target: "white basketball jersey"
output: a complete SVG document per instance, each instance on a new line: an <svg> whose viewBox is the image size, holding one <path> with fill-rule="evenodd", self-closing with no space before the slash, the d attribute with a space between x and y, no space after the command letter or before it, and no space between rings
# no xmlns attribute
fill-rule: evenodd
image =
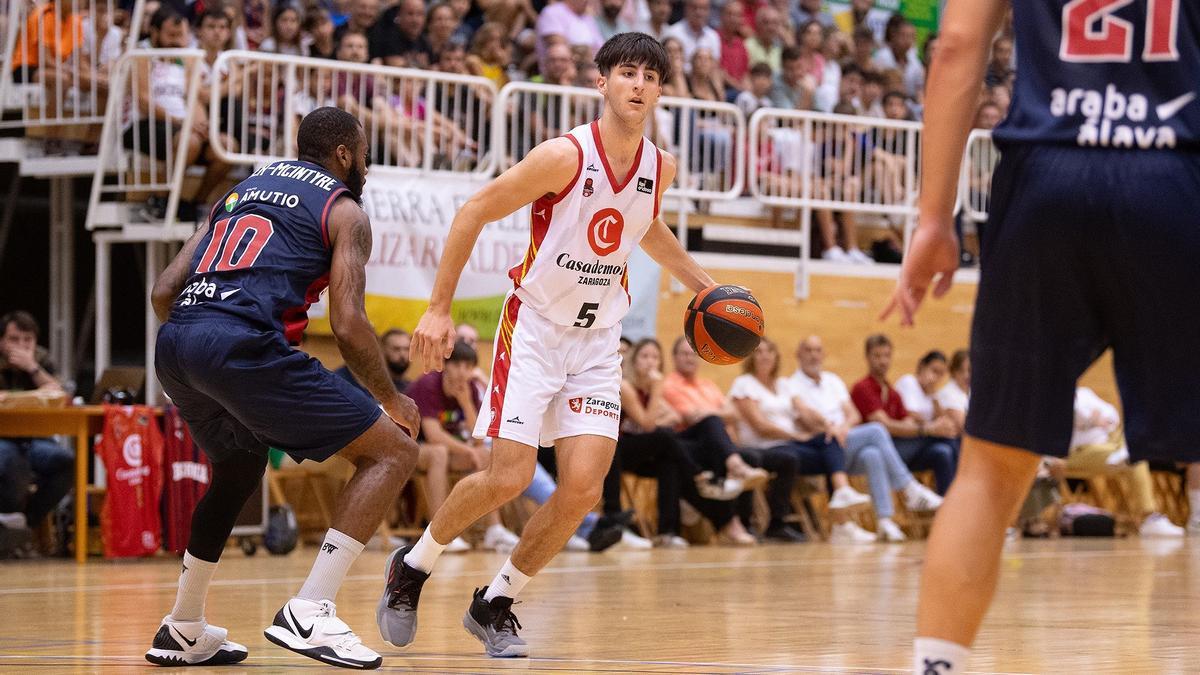
<svg viewBox="0 0 1200 675"><path fill-rule="evenodd" d="M661 154L651 141L643 137L628 175L616 177L604 153L597 121L575 128L565 136L576 145L581 159L572 182L558 196L541 198L532 205L530 246L523 261L509 272L521 303L559 325L587 328L605 328L617 324L629 310L627 263L633 248L638 245L658 213L657 194L660 186Z"/></svg>

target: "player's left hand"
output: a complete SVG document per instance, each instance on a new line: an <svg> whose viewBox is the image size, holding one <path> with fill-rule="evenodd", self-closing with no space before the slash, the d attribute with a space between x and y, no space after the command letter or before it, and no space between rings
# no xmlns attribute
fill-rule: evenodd
<svg viewBox="0 0 1200 675"><path fill-rule="evenodd" d="M960 251L958 238L951 227L936 222L924 222L915 231L908 253L904 258L902 270L895 289L887 306L880 315L880 320L885 320L896 310L900 310L902 326L912 326L917 312L931 284L934 284L933 297L939 298L945 295L952 286L954 272L958 269Z"/></svg>
<svg viewBox="0 0 1200 675"><path fill-rule="evenodd" d="M412 438L416 439L419 435L421 417L418 407L410 397L400 394L389 404L384 406L385 413L398 425L406 429Z"/></svg>

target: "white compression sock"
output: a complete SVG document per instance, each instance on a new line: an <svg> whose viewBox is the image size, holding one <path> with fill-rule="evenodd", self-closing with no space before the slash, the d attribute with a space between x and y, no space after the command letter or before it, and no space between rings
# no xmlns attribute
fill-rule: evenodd
<svg viewBox="0 0 1200 675"><path fill-rule="evenodd" d="M195 621L203 619L207 592L218 563L205 561L195 557L189 552L185 551L175 605L171 612L171 619L178 621Z"/></svg>
<svg viewBox="0 0 1200 675"><path fill-rule="evenodd" d="M363 550L365 544L337 530L329 528L309 575L296 597L313 601L328 600L333 601L351 565Z"/></svg>
<svg viewBox="0 0 1200 675"><path fill-rule="evenodd" d="M923 638L919 637L914 640L914 658L913 671L914 675L959 675L966 671L966 665L970 652L970 648L949 641L933 638Z"/></svg>
<svg viewBox="0 0 1200 675"><path fill-rule="evenodd" d="M489 601L498 596L513 598L517 596L529 581L531 577L523 573L513 565L510 557L484 593L484 600Z"/></svg>
<svg viewBox="0 0 1200 675"><path fill-rule="evenodd" d="M404 562L413 568L429 574L432 570L437 560L448 544L441 544L434 539L428 526L418 541L404 557Z"/></svg>

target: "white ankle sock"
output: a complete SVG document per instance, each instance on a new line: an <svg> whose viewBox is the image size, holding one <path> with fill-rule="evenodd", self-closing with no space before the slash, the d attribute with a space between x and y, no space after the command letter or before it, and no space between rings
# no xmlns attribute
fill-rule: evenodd
<svg viewBox="0 0 1200 675"><path fill-rule="evenodd" d="M363 550L364 544L346 534L332 528L328 530L309 575L296 597L313 601L328 600L333 601L351 565Z"/></svg>
<svg viewBox="0 0 1200 675"><path fill-rule="evenodd" d="M510 557L487 589L484 596L486 602L498 596L515 598L529 581L531 577L518 570L513 564Z"/></svg>
<svg viewBox="0 0 1200 675"><path fill-rule="evenodd" d="M171 619L178 621L195 621L203 619L207 592L218 563L205 561L197 558L185 550L175 604L171 612Z"/></svg>
<svg viewBox="0 0 1200 675"><path fill-rule="evenodd" d="M433 537L429 528L426 528L419 540L405 556L403 561L411 567L426 573L431 573L437 560L448 544L438 543Z"/></svg>
<svg viewBox="0 0 1200 675"><path fill-rule="evenodd" d="M1200 519L1200 489L1189 489L1187 491L1191 517L1193 519Z"/></svg>
<svg viewBox="0 0 1200 675"><path fill-rule="evenodd" d="M914 640L914 655L913 674L918 675L959 675L966 671L966 665L970 652L969 648L953 642L934 638L923 638L919 637Z"/></svg>

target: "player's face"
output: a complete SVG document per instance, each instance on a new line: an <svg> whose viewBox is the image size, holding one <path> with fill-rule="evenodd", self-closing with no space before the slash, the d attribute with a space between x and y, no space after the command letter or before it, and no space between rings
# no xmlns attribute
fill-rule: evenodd
<svg viewBox="0 0 1200 675"><path fill-rule="evenodd" d="M934 361L929 364L919 369L916 375L918 382L924 390L929 391L935 387L947 375L947 366L945 362L941 361Z"/></svg>
<svg viewBox="0 0 1200 675"><path fill-rule="evenodd" d="M608 75L599 77L599 90L605 97L605 103L616 115L629 124L641 128L647 116L655 106L661 94L661 82L659 73L642 65L623 63L613 68Z"/></svg>
<svg viewBox="0 0 1200 675"><path fill-rule="evenodd" d="M868 354L868 363L871 374L878 378L886 378L888 372L890 368L892 357L892 348L886 345L874 347Z"/></svg>
<svg viewBox="0 0 1200 675"><path fill-rule="evenodd" d="M686 377L690 377L696 373L699 365L699 361L695 352L687 341L681 341L673 353L673 357L676 370L682 375Z"/></svg>
<svg viewBox="0 0 1200 675"><path fill-rule="evenodd" d="M369 147L363 129L359 126L359 142L357 148L347 150L348 155L346 159L349 163L347 170L347 176L344 182L356 200L361 201L366 176L369 170Z"/></svg>

